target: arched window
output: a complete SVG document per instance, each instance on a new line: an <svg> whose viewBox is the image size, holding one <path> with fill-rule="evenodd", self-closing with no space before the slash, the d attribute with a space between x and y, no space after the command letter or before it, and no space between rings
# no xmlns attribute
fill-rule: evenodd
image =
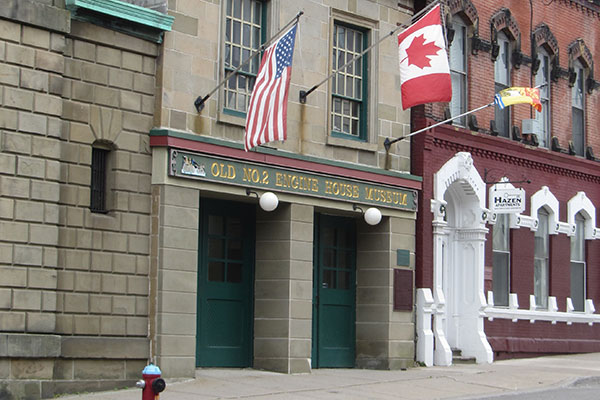
<svg viewBox="0 0 600 400"><path fill-rule="evenodd" d="M549 213L544 207L540 207L537 213L538 227L535 233L534 254L534 294L537 308L542 309L548 309L549 281Z"/></svg>
<svg viewBox="0 0 600 400"><path fill-rule="evenodd" d="M580 61L575 61L574 65L575 81L571 91L572 119L572 137L575 153L579 156L585 156L585 150L586 141L585 134L585 70Z"/></svg>
<svg viewBox="0 0 600 400"><path fill-rule="evenodd" d="M571 237L571 254L570 271L571 285L570 295L575 311L584 311L585 307L586 289L586 272L585 249L585 218L581 213L577 213L575 217L575 235Z"/></svg>
<svg viewBox="0 0 600 400"><path fill-rule="evenodd" d="M511 77L510 74L510 43L507 35L503 32L499 32L497 36L498 52L498 56L495 61L494 66L495 91L496 93L510 86ZM500 109L497 105L495 108L495 120L496 126L499 136L509 137L510 125L510 107L505 107L504 109Z"/></svg>
<svg viewBox="0 0 600 400"><path fill-rule="evenodd" d="M509 214L498 214L496 222L493 228L492 237L493 247L493 260L492 281L493 297L495 306L509 306L510 276L510 239Z"/></svg>
<svg viewBox="0 0 600 400"><path fill-rule="evenodd" d="M539 47L537 53L537 59L539 63L539 68L535 77L535 86L540 88L540 98L542 106L542 112L535 112L535 118L537 122L538 132L538 139L540 147L548 147L550 140L550 134L551 130L550 121L550 92L551 94L550 86L551 82L550 77L550 57L547 51L543 47Z"/></svg>
<svg viewBox="0 0 600 400"><path fill-rule="evenodd" d="M454 16L452 22L452 26L454 30L454 36L450 48L450 60L449 64L452 84L452 99L450 103L450 113L452 117L462 114L466 111L467 103L467 27L460 16ZM465 126L465 116L454 120L454 123L461 126Z"/></svg>

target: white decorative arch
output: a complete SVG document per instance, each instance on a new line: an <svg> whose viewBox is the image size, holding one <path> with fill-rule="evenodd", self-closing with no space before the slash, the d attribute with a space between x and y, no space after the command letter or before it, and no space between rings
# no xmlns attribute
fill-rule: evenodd
<svg viewBox="0 0 600 400"><path fill-rule="evenodd" d="M433 215L433 305L429 307L424 306L417 309L418 317L433 313L435 351L430 344L417 342L422 354L433 352L433 360L436 365L450 365L452 361L452 347L461 350L463 355L473 357L480 363L490 363L493 359L493 353L483 329L482 311L487 305L483 291L485 241L488 230L485 226L490 211L485 208L486 186L473 164L473 159L468 152L459 152L444 164L434 176L433 183L433 197L431 201L431 211ZM427 331L417 332L418 341L422 337L427 337Z"/></svg>
<svg viewBox="0 0 600 400"><path fill-rule="evenodd" d="M538 222L537 215L540 208L544 207L549 214L549 233L554 235L560 233L559 216L559 203L556 197L555 197L547 186L544 186L534 194L531 197L530 217L535 221L534 225L531 229L535 232L539 224Z"/></svg>
<svg viewBox="0 0 600 400"><path fill-rule="evenodd" d="M444 196L449 187L455 182L459 180L466 182L472 192L477 198L482 209L485 209L485 184L473 164L473 160L469 152L459 152L454 157L444 164L440 170L434 176L434 200L439 201L444 201Z"/></svg>
<svg viewBox="0 0 600 400"><path fill-rule="evenodd" d="M578 192L578 193L568 201L568 223L575 227L575 217L577 213L581 213L585 220L584 224L585 228L584 236L586 240L595 239L596 223L596 217L595 208L590 199L586 195L584 191Z"/></svg>

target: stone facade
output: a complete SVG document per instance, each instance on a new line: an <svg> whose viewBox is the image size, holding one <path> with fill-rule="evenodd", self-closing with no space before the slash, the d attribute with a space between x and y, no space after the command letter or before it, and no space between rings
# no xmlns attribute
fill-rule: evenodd
<svg viewBox="0 0 600 400"><path fill-rule="evenodd" d="M28 398L51 397L58 393L129 386L138 378L148 358L148 308L151 218L151 157L147 134L153 122L157 44L83 22L72 20L64 5L29 1L10 2L3 7L0 23L0 90L2 101L0 112L0 210L0 325L2 331L0 335L0 397ZM107 213L90 212L91 148L99 144L109 149Z"/></svg>

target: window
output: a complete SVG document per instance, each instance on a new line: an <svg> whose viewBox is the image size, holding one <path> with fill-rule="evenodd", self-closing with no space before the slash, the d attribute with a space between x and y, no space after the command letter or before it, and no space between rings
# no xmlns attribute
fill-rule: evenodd
<svg viewBox="0 0 600 400"><path fill-rule="evenodd" d="M224 71L225 75L236 69L253 54L257 51L264 40L264 31L263 27L265 19L264 6L260 1L252 0L226 0L225 38L224 61ZM236 74L229 79L224 88L224 106L225 112L235 115L244 116L248 106L260 64L260 56L255 57Z"/></svg>
<svg viewBox="0 0 600 400"><path fill-rule="evenodd" d="M538 227L535 233L534 256L534 294L537 308L544 309L548 309L549 277L549 214L543 207L538 210L537 216L538 220Z"/></svg>
<svg viewBox="0 0 600 400"><path fill-rule="evenodd" d="M496 93L510 86L510 43L507 37L503 32L499 32L498 37L499 53L494 65L495 85L495 91ZM510 107L506 107L501 110L497 105L495 108L495 121L499 136L509 137L510 123Z"/></svg>
<svg viewBox="0 0 600 400"><path fill-rule="evenodd" d="M540 134L538 135L539 145L542 147L548 147L550 131L550 59L547 52L541 47L538 51L538 58L540 65L535 78L535 86L540 88L540 98L542 106L542 112L535 112L535 117Z"/></svg>
<svg viewBox="0 0 600 400"><path fill-rule="evenodd" d="M510 236L509 221L509 214L499 214L496 223L493 228L493 270L492 283L494 306L509 306L509 293L510 283L509 279L510 267L510 245L509 240Z"/></svg>
<svg viewBox="0 0 600 400"><path fill-rule="evenodd" d="M90 207L90 211L98 213L105 213L108 211L106 206L107 180L107 162L109 150L93 147L92 150L91 173Z"/></svg>
<svg viewBox="0 0 600 400"><path fill-rule="evenodd" d="M466 111L467 100L466 96L467 90L466 86L467 78L467 71L466 52L467 46L466 42L467 36L467 28L463 22L456 16L453 21L453 27L455 32L454 37L450 46L450 69L452 85L452 99L450 103L450 112L452 117L462 114ZM454 123L461 126L465 126L465 116L454 120Z"/></svg>
<svg viewBox="0 0 600 400"><path fill-rule="evenodd" d="M342 137L360 140L367 140L367 56L365 55L349 65L332 78L332 96L331 113L332 135ZM363 51L367 46L367 33L364 29L336 22L334 26L332 56L332 72L337 70Z"/></svg>
<svg viewBox="0 0 600 400"><path fill-rule="evenodd" d="M585 98L584 93L585 93L584 86L584 70L580 62L576 62L575 65L576 80L572 89L571 97L572 101L572 139L576 155L583 156L585 155L585 132L584 128L585 124L584 105Z"/></svg>
<svg viewBox="0 0 600 400"><path fill-rule="evenodd" d="M575 311L584 311L586 294L585 286L586 286L585 278L586 274L585 249L585 239L584 232L585 220L579 212L575 217L575 227L576 225L575 235L571 237L571 297Z"/></svg>

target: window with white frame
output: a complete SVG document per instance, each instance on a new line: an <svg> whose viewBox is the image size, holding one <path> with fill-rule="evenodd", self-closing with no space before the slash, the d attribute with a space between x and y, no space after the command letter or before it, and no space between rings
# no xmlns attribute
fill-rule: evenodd
<svg viewBox="0 0 600 400"><path fill-rule="evenodd" d="M585 108L584 69L582 65L579 61L576 61L574 70L576 74L576 79L571 91L572 109L572 139L576 155L585 156L585 114L584 112Z"/></svg>
<svg viewBox="0 0 600 400"><path fill-rule="evenodd" d="M542 112L535 112L535 117L540 134L538 135L539 145L542 147L548 147L550 139L550 89L550 58L547 52L544 48L539 48L537 55L540 65L535 78L535 86L540 88L540 99L542 107Z"/></svg>
<svg viewBox="0 0 600 400"><path fill-rule="evenodd" d="M225 0L224 55L224 72L225 76L236 69L248 59L253 53L257 51L264 40L265 6L262 1L252 0ZM260 56L256 56L235 75L228 80L224 88L224 109L227 113L240 116L245 116L260 64Z"/></svg>
<svg viewBox="0 0 600 400"><path fill-rule="evenodd" d="M450 104L450 113L452 117L462 114L466 111L467 103L467 28L459 16L455 16L452 23L453 28L455 33L449 50L450 54L449 66L451 75L452 89L452 98ZM454 123L461 126L466 126L465 117L454 119Z"/></svg>
<svg viewBox="0 0 600 400"><path fill-rule="evenodd" d="M493 253L492 282L493 296L495 306L509 306L510 274L510 239L509 214L499 214L492 231Z"/></svg>
<svg viewBox="0 0 600 400"><path fill-rule="evenodd" d="M585 238L584 234L585 230L585 219L580 212L575 217L575 235L571 237L571 261L570 266L571 288L571 292L570 296L572 300L573 306L575 311L584 311L586 294L586 273L585 250Z"/></svg>
<svg viewBox="0 0 600 400"><path fill-rule="evenodd" d="M494 65L495 87L495 91L496 93L510 86L510 43L507 36L503 32L499 32L497 38L499 48L499 52ZM495 107L495 120L496 126L499 136L509 137L510 125L510 107L506 107L502 110L497 104Z"/></svg>
<svg viewBox="0 0 600 400"><path fill-rule="evenodd" d="M549 281L549 213L542 207L537 211L538 227L535 233L534 254L534 292L536 307L540 309L548 309Z"/></svg>

